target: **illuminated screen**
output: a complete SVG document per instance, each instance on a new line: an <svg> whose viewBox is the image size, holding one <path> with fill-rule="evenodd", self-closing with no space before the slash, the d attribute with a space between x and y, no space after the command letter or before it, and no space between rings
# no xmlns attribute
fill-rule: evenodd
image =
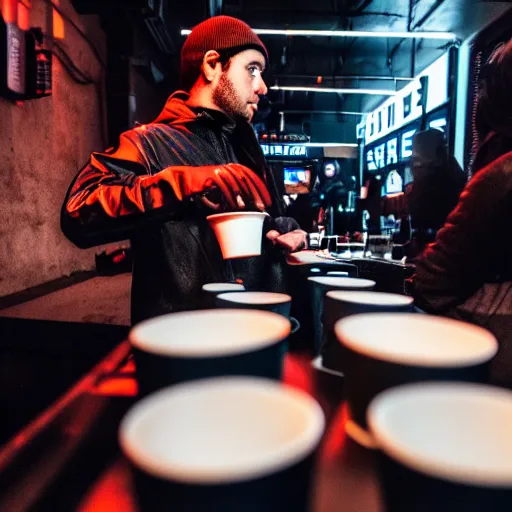
<svg viewBox="0 0 512 512"><path fill-rule="evenodd" d="M399 173L395 170L391 170L387 176L385 190L386 188L386 194L393 194L398 193L403 191L403 180Z"/></svg>
<svg viewBox="0 0 512 512"><path fill-rule="evenodd" d="M284 176L285 194L304 194L309 193L310 189L311 175L311 171L307 169L303 168L292 167L286 167L284 170Z"/></svg>

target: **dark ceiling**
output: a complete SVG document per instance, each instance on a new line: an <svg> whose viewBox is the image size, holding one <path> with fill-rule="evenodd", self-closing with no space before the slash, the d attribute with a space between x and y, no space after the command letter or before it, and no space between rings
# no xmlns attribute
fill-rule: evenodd
<svg viewBox="0 0 512 512"><path fill-rule="evenodd" d="M191 28L211 14L228 14L242 19L254 28L391 31L443 31L455 33L459 40L464 40L504 13L511 6L510 2L493 2L478 0L314 0L209 0L188 0L178 6L176 13L182 28ZM451 43L437 40L371 39L353 38L264 36L262 38L270 51L270 68L266 78L268 84L317 86L317 77L322 76L322 86L392 89L403 87L408 81L394 79L412 77L445 52ZM271 91L268 96L276 108L283 110L300 110L362 112L370 110L386 98L377 96L327 94Z"/></svg>
<svg viewBox="0 0 512 512"><path fill-rule="evenodd" d="M183 0L176 2L169 0L126 0L121 4L114 0L71 0L80 13L104 13L110 9L109 37L123 38L126 27L119 22L118 12L112 13L112 9L124 9L135 22L145 17L148 25L147 7L160 8L167 28L153 27L153 43L159 39L159 44L150 47L164 51L150 52L150 58L172 78L178 75L179 52L185 37L180 35L180 29L192 27L212 15L223 14L235 16L245 21L253 28L292 29L355 30L394 32L401 31L420 31L453 32L460 42L473 35L512 7L511 1L459 0ZM407 84L407 80L416 75L445 52L454 43L443 40L381 38L295 37L261 35L269 51L270 65L265 77L267 85L319 86L318 77L322 77L320 86L396 90ZM312 122L314 116L322 121L346 125L346 142L353 142L355 137L355 125L361 117L350 113L371 111L384 100L385 96L349 95L307 92L269 91L268 97L271 107L267 122L275 128L279 121L279 112L285 111L287 126L300 131L306 119Z"/></svg>

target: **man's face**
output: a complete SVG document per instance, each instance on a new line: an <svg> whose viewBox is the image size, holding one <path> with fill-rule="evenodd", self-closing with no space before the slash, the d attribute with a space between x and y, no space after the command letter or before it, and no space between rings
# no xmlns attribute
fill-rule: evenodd
<svg viewBox="0 0 512 512"><path fill-rule="evenodd" d="M251 121L258 107L259 95L267 93L267 88L262 77L262 73L265 67L265 58L258 50L250 49L239 53L231 58L228 69L223 71L214 87L213 94L213 101L219 109L234 118L238 117L242 117L249 121Z"/></svg>

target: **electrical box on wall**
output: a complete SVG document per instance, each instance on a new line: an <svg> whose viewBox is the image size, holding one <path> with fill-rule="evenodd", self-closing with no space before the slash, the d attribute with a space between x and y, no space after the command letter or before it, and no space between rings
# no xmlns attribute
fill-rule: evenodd
<svg viewBox="0 0 512 512"><path fill-rule="evenodd" d="M51 53L43 47L43 38L42 31L37 28L29 29L29 13L31 6L29 0L2 0L1 5L2 9L0 23L0 96L15 101L38 98L51 94Z"/></svg>
<svg viewBox="0 0 512 512"><path fill-rule="evenodd" d="M0 74L2 95L11 99L22 96L25 92L25 33L18 21L18 0L2 0L2 22L0 32L1 39L0 44L1 59L0 63L1 67Z"/></svg>
<svg viewBox="0 0 512 512"><path fill-rule="evenodd" d="M50 50L44 48L43 43L43 34L41 29L36 27L29 30L26 35L26 82L25 99L33 99L51 95L52 91L52 55Z"/></svg>

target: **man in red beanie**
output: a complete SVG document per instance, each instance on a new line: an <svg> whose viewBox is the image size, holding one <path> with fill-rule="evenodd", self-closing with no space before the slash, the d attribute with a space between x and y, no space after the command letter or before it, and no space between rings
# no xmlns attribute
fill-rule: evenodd
<svg viewBox="0 0 512 512"><path fill-rule="evenodd" d="M259 97L268 91L261 75L268 61L268 53L263 43L247 24L235 18L220 16L208 19L195 27L183 45L181 56L181 77L183 89L171 95L159 117L152 123L122 133L118 149L92 154L90 161L79 173L70 187L62 209L61 226L66 236L80 248L130 238L134 257L132 291L132 323L168 312L192 309L200 307L202 285L208 282L242 280L248 289L285 291L285 283L282 246L289 252L305 246L305 235L293 219L282 217L282 199L249 122L257 109ZM215 237L206 220L207 215L222 208L267 210L271 215L262 257L239 260L223 260Z"/></svg>

